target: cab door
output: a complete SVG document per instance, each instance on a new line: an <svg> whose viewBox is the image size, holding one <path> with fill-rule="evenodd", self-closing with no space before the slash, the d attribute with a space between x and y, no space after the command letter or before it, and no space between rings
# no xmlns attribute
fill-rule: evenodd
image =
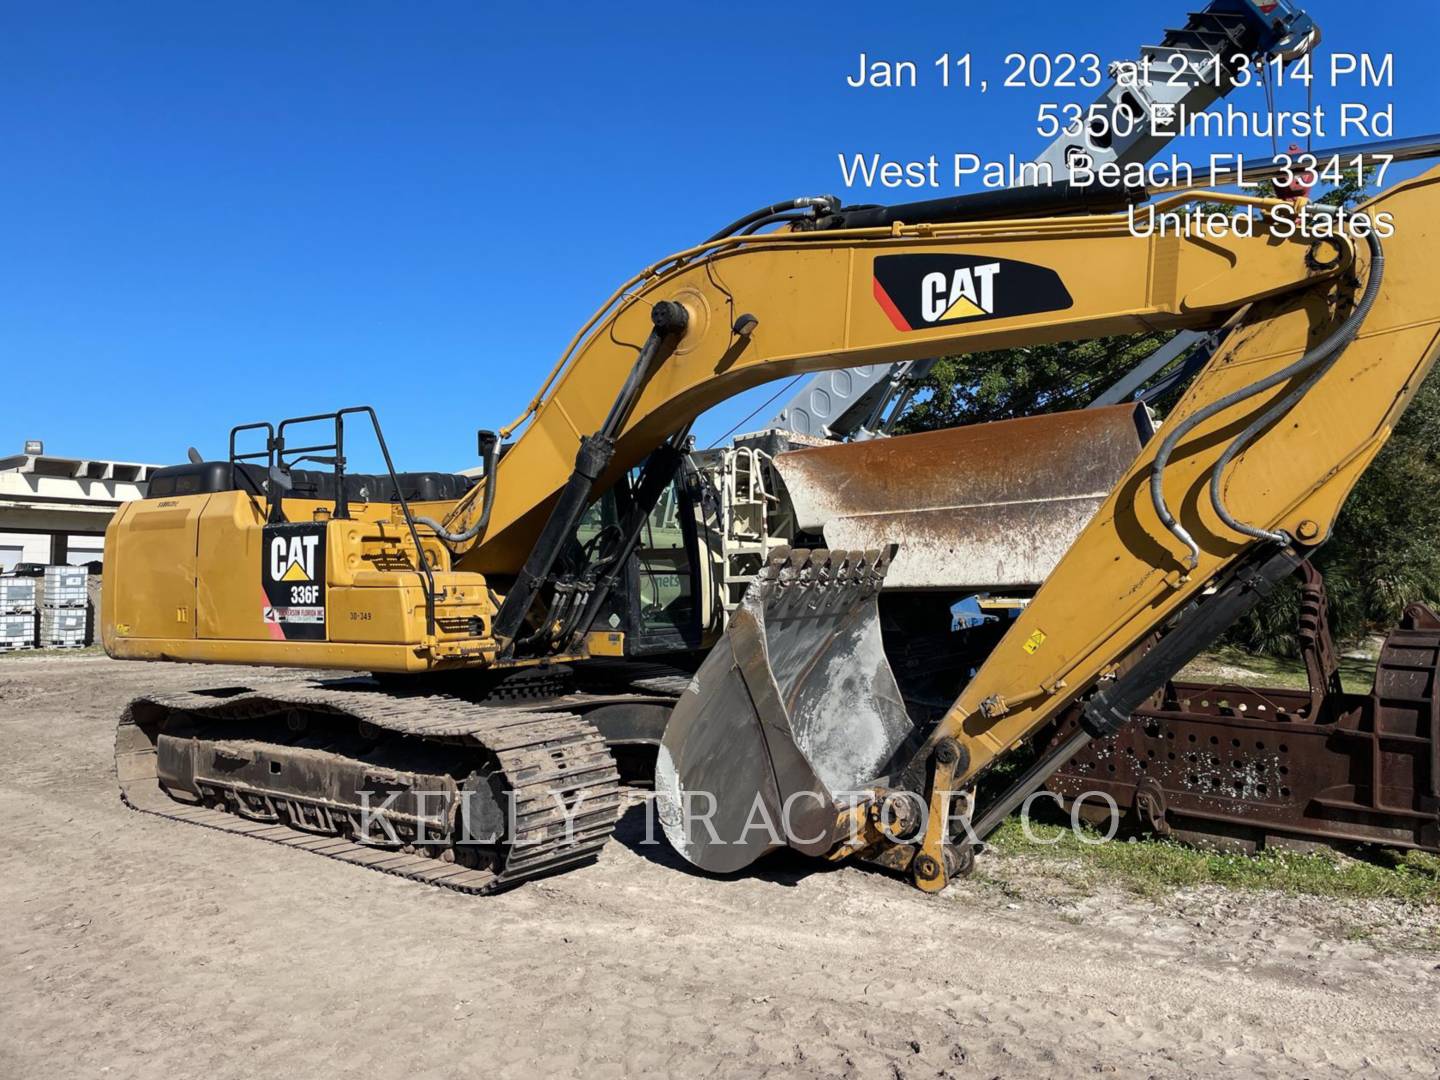
<svg viewBox="0 0 1440 1080"><path fill-rule="evenodd" d="M678 480L670 484L646 519L628 568L630 611L627 653L638 654L701 649L701 615L697 574L698 559L694 516L686 490Z"/></svg>

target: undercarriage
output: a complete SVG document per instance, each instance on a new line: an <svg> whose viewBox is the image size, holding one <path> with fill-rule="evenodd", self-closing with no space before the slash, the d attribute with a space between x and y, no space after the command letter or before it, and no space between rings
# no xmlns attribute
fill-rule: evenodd
<svg viewBox="0 0 1440 1080"><path fill-rule="evenodd" d="M434 691L399 692L373 678L267 684L262 691L239 686L140 698L130 703L116 732L116 768L124 799L135 809L280 844L462 892L487 893L593 861L615 828L625 800L615 760L589 714L632 714L669 703L653 693L560 693L532 680L521 694L492 694L480 700Z"/></svg>

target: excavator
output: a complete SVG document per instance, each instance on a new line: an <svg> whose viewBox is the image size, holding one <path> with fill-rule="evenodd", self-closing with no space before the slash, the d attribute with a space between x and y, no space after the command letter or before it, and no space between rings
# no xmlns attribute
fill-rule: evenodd
<svg viewBox="0 0 1440 1080"><path fill-rule="evenodd" d="M133 700L116 729L116 770L123 797L135 808L478 894L592 861L613 830L624 799L614 752L629 725L665 718L654 781L660 822L676 851L704 872L737 872L776 847L879 865L934 893L973 866L976 841L1086 748L1122 729L1143 702L1315 550L1440 351L1440 305L1429 260L1440 226L1440 168L1389 188L1361 209L1386 229L1285 231L1295 203L1218 191L1033 187L889 206L846 207L828 196L772 203L627 280L577 333L522 416L505 431L479 434L483 476L396 472L373 408L232 428L229 457L160 470L146 499L123 506L107 529L101 637L112 658L328 669L337 676L258 680ZM1156 433L1125 405L1097 420L1034 416L1020 437L1059 460L1114 455L1125 423L1135 448L1092 513L1055 522L1069 545L947 708L916 708L897 683L877 616L877 595L911 538L842 551L795 547L772 552L719 634L683 585L661 612L635 573L635 555L668 491L687 491L686 437L701 412L745 389L794 374L1152 330L1216 330L1222 339ZM1161 213L1220 203L1254 219L1249 234L1133 233L1127 209L1143 203ZM989 454L990 504L1036 480L1034 467L1006 470L1003 440L982 424L952 432L951 454ZM977 805L976 782L1069 711L1075 718L997 797ZM346 437L361 423L376 437L385 473L347 474ZM1434 138L1360 147L1399 160L1437 156ZM995 544L957 512L953 544Z"/></svg>

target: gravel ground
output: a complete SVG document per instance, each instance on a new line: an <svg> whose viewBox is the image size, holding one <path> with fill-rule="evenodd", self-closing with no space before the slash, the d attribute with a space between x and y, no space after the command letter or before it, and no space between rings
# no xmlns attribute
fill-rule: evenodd
<svg viewBox="0 0 1440 1080"><path fill-rule="evenodd" d="M0 804L10 836L0 862L0 1077L27 1077L482 1076L603 1078L646 1074L853 1077L1138 1076L1437 1076L1440 1072L1440 954L1385 946L1384 928L1434 920L1409 908L1201 890L1158 903L1118 894L1060 895L1022 858L1002 869L1003 885L971 879L932 899L882 874L778 858L751 875L723 881L686 872L665 846L644 844L646 805L638 799L598 864L491 898L466 897L267 844L131 812L117 798L111 764L112 725L126 699L144 688L234 683L238 673L181 665L136 665L86 655L0 658ZM280 672L249 671L244 681L279 678ZM1372 929L1355 941L1357 919Z"/></svg>

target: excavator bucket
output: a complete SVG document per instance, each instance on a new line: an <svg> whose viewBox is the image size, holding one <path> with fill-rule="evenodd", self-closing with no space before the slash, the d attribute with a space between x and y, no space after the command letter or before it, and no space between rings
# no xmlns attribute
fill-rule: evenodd
<svg viewBox="0 0 1440 1080"><path fill-rule="evenodd" d="M670 844L696 867L713 872L734 872L774 849L787 845L811 855L829 850L844 831L840 823L851 798L886 775L915 731L883 651L876 599L895 550L891 547L863 552L783 550L774 555L749 588L719 644L711 651L671 714L656 763L657 812Z"/></svg>

